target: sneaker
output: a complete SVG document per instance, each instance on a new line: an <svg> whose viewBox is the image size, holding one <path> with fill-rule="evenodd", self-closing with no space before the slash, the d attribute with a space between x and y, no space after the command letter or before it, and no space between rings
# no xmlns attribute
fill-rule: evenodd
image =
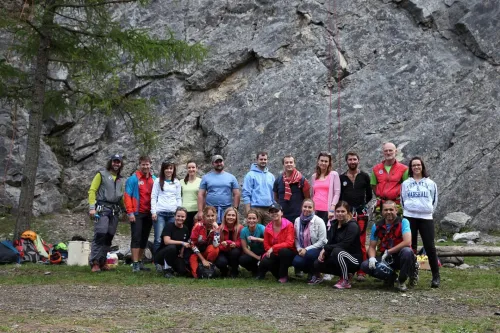
<svg viewBox="0 0 500 333"><path fill-rule="evenodd" d="M307 282L309 284L307 285L312 285L319 284L323 282L323 278L321 277L322 276L318 277L314 275L313 275L311 279Z"/></svg>
<svg viewBox="0 0 500 333"><path fill-rule="evenodd" d="M280 284L284 284L288 282L288 277L283 277L278 280L278 281Z"/></svg>
<svg viewBox="0 0 500 333"><path fill-rule="evenodd" d="M92 266L91 271L92 273L96 273L101 272L101 270L100 265L96 262L94 262Z"/></svg>
<svg viewBox="0 0 500 333"><path fill-rule="evenodd" d="M259 272L255 278L257 280L264 280L265 278L265 274L261 274Z"/></svg>
<svg viewBox="0 0 500 333"><path fill-rule="evenodd" d="M295 271L295 277L299 278L303 278L304 276L304 272L302 271Z"/></svg>
<svg viewBox="0 0 500 333"><path fill-rule="evenodd" d="M155 264L155 269L157 273L163 273L164 269L163 271L163 266L159 264Z"/></svg>
<svg viewBox="0 0 500 333"><path fill-rule="evenodd" d="M341 279L333 286L333 287L337 289L350 289L351 287L351 283L350 285L349 280Z"/></svg>
<svg viewBox="0 0 500 333"><path fill-rule="evenodd" d="M401 292L406 292L408 289L408 287L407 287L405 282L402 282L398 281L398 284L397 289Z"/></svg>
<svg viewBox="0 0 500 333"><path fill-rule="evenodd" d="M358 282L362 282L366 281L366 278L365 274L357 274L357 276L356 281Z"/></svg>
<svg viewBox="0 0 500 333"><path fill-rule="evenodd" d="M132 265L132 272L135 273L140 272L140 269L139 262L133 262Z"/></svg>
<svg viewBox="0 0 500 333"><path fill-rule="evenodd" d="M332 275L328 274L324 274L323 279L323 280L328 281L332 280Z"/></svg>
<svg viewBox="0 0 500 333"><path fill-rule="evenodd" d="M172 270L168 269L164 271L164 277L167 278L173 278L174 276L174 272Z"/></svg>
<svg viewBox="0 0 500 333"><path fill-rule="evenodd" d="M139 263L139 270L142 271L151 271L151 269L147 267L145 267L143 262L141 260Z"/></svg>

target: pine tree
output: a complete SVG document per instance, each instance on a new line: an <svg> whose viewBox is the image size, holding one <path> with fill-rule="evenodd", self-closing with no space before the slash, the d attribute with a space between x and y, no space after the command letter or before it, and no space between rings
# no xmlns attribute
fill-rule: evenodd
<svg viewBox="0 0 500 333"><path fill-rule="evenodd" d="M145 151L153 148L157 138L146 130L153 120L151 101L137 96L135 89L124 91L123 77L139 73L146 74L153 69L166 73L186 64L201 61L206 54L206 49L200 44L190 45L184 41L176 39L171 32L166 31L167 38L153 37L148 30L126 27L112 17L113 9L128 3L147 4L142 0L39 0L24 8L23 16L3 8L0 29L13 38L7 57L0 59L0 99L9 100L26 108L29 112L28 137L14 237L18 237L22 232L30 227L40 147L42 124L44 116L71 112L98 112L107 115L117 115L123 118ZM55 71L66 75L54 76Z"/></svg>

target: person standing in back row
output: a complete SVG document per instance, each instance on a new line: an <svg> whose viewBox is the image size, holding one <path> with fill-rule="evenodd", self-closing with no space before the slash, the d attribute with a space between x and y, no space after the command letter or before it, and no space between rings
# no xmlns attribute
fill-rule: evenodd
<svg viewBox="0 0 500 333"><path fill-rule="evenodd" d="M189 161L186 166L187 170L187 174L183 180L181 180L182 194L182 205L187 211L187 216L186 220L184 224L188 229L190 235L193 227L196 222L197 208L197 202L199 187L201 182L201 178L197 177L197 164L193 161Z"/></svg>
<svg viewBox="0 0 500 333"><path fill-rule="evenodd" d="M316 211L315 214L323 220L326 224L330 219L334 217L335 206L339 200L341 189L339 176L337 172L332 170L332 155L328 152L320 152L317 159L316 171L312 176L311 181L312 197Z"/></svg>
<svg viewBox="0 0 500 333"><path fill-rule="evenodd" d="M243 184L242 197L245 208L245 214L249 213L250 209L257 210L261 216L261 220L264 225L267 225L271 219L268 213L269 208L273 202L273 187L275 180L274 175L268 171L267 165L268 157L268 152L259 152L257 155L257 161L251 165L250 171L245 175Z"/></svg>
<svg viewBox="0 0 500 333"><path fill-rule="evenodd" d="M121 155L115 154L109 159L105 170L98 172L93 179L88 193L89 211L90 218L95 219L94 230L94 238L91 245L91 253L89 259L91 267L91 271L95 273L109 270L106 260L113 239L116 232L124 190L124 180L120 174L123 166Z"/></svg>
<svg viewBox="0 0 500 333"><path fill-rule="evenodd" d="M346 162L348 166L348 170L340 176L341 188L341 193L340 200L348 203L351 210L352 217L356 220L360 230L360 242L362 257L362 261L367 260L366 241L366 231L369 218L367 205L371 200L373 196L370 184L370 176L365 172L359 169L359 155L355 152L348 152L345 157ZM357 280L361 282L365 280L365 273L360 270L357 273Z"/></svg>
<svg viewBox="0 0 500 333"><path fill-rule="evenodd" d="M433 213L437 205L438 199L438 192L436 184L428 177L427 171L423 160L419 157L415 157L410 160L409 167L410 165L409 178L403 182L401 189L401 203L403 207L403 217L409 220L412 237L411 247L416 254L418 233L420 232L424 248L428 257L432 273L431 288L438 288L440 284L439 266L436 251L434 240L435 232L433 218Z"/></svg>
<svg viewBox="0 0 500 333"><path fill-rule="evenodd" d="M273 188L274 196L275 201L279 203L284 217L290 221L294 221L300 216L304 199L310 198L310 185L306 178L296 169L294 157L291 155L285 155L283 158L283 163L284 169L283 173L276 178Z"/></svg>
<svg viewBox="0 0 500 333"><path fill-rule="evenodd" d="M197 218L201 219L203 215L203 210L205 206L213 206L217 211L217 223L220 224L222 220L225 210L231 206L238 209L240 201L240 188L235 176L230 173L224 171L224 158L220 155L214 155L212 158L212 162L213 170L203 176L200 185L197 204L198 206L198 211Z"/></svg>
<svg viewBox="0 0 500 333"><path fill-rule="evenodd" d="M127 179L125 188L124 201L131 229L131 245L132 267L133 272L146 271L151 270L145 266L142 262L147 245L152 226L151 203L151 196L154 180L157 178L151 174L151 160L149 156L140 156L139 161L138 170L131 176Z"/></svg>
<svg viewBox="0 0 500 333"><path fill-rule="evenodd" d="M408 179L408 167L405 165L397 161L396 157L397 151L396 147L391 141L383 144L383 149L384 161L374 166L370 178L370 183L377 198L377 202L375 208L375 214L378 219L381 215L381 207L384 202L388 200L395 202L398 215L402 215L402 211L400 203L400 195L401 185L404 180Z"/></svg>

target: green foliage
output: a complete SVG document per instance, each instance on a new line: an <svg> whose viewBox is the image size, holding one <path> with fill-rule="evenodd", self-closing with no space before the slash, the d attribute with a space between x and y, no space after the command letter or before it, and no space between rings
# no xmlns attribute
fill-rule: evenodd
<svg viewBox="0 0 500 333"><path fill-rule="evenodd" d="M34 2L34 8L20 20L17 15L4 12L5 19L0 24L0 29L8 32L12 38L12 44L9 51L9 59L0 59L0 98L14 99L28 107L33 89L33 70L41 39L50 38L49 70L46 74L44 115L57 115L62 113L79 111L96 112L109 116L114 115L122 118L145 152L153 150L157 138L149 132L153 117L151 101L140 97L140 90L147 85L143 82L136 84L136 74L143 75L152 72L168 72L192 63L198 63L205 57L207 50L199 43L192 44L176 39L173 33L167 29L163 35L167 37L152 36L147 29L124 27L113 15L115 7L121 3L137 2L144 5L147 1L127 0L122 1L78 0L46 0ZM127 87L132 87L129 92Z"/></svg>

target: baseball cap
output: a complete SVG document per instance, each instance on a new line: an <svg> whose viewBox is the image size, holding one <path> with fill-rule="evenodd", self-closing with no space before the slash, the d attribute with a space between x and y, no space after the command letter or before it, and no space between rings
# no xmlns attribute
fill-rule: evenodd
<svg viewBox="0 0 500 333"><path fill-rule="evenodd" d="M220 155L214 155L211 160L212 162L213 163L218 160L220 160L224 161L223 157Z"/></svg>
<svg viewBox="0 0 500 333"><path fill-rule="evenodd" d="M270 205L268 210L270 211L273 210L277 210L281 211L282 209L282 208L279 203L275 202L273 202L271 206Z"/></svg>
<svg viewBox="0 0 500 333"><path fill-rule="evenodd" d="M122 157L118 154L114 154L116 155L112 155L110 159L111 161L116 160L122 161Z"/></svg>

